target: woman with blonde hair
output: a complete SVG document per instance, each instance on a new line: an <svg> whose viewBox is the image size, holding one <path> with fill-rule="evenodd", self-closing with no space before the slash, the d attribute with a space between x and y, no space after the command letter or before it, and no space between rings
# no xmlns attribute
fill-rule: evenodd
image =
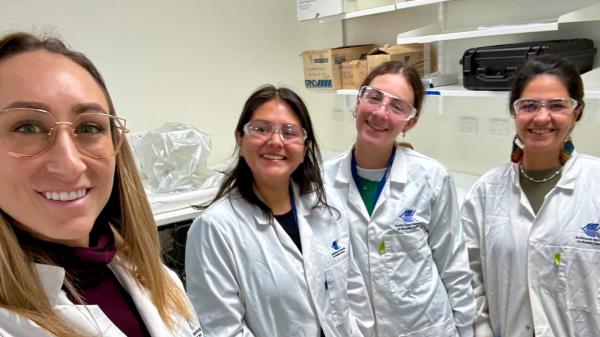
<svg viewBox="0 0 600 337"><path fill-rule="evenodd" d="M0 38L0 336L198 336L202 334L179 280L161 264L156 226L125 137L125 120L118 118L102 77L89 59L82 54L71 50L56 38L43 39L24 33L16 33Z"/></svg>

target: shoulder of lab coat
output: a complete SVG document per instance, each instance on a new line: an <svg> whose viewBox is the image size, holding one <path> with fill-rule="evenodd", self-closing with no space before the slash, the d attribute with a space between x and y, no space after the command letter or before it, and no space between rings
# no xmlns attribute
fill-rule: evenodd
<svg viewBox="0 0 600 337"><path fill-rule="evenodd" d="M78 305L71 302L65 292L61 289L64 281L65 273L63 268L55 266L40 264L34 264L35 268L47 297L54 310L72 324L75 329L80 329L82 333L107 337L126 337L108 318L97 305ZM149 292L135 281L126 267L121 265L117 257L108 266L132 298L151 336L193 336L193 330L197 331L195 337L202 336L201 330L193 323L189 323L182 318L176 319L180 325L176 331L167 328L149 296ZM21 336L34 337L51 336L48 332L32 321L4 308L0 308L0 337L14 337ZM175 274L170 271L169 276L176 278ZM177 285L181 286L180 280Z"/></svg>
<svg viewBox="0 0 600 337"><path fill-rule="evenodd" d="M186 244L185 264L187 288L190 299L200 317L200 322L206 330L206 336L236 336L253 337L252 333L245 321L244 291L238 283L240 270L244 266L239 266L233 255L236 249L228 238L237 227L242 219L258 218L257 223L266 223L266 217L260 214L258 207L248 205L237 191L233 191L212 204L198 217L194 221L188 233Z"/></svg>

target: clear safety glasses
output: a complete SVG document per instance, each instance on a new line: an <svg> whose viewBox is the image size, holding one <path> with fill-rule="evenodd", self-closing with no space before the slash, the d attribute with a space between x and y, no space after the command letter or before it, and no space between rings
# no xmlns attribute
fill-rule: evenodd
<svg viewBox="0 0 600 337"><path fill-rule="evenodd" d="M9 155L16 157L33 157L42 153L50 148L54 142L61 126L65 127L70 134L75 145L80 152L92 158L98 159L117 155L123 140L124 134L128 132L125 120L105 113L86 112L79 114L74 121L56 121L50 113L44 110L27 108L10 108L0 111L0 140Z"/></svg>
<svg viewBox="0 0 600 337"><path fill-rule="evenodd" d="M402 99L378 89L367 86L364 86L360 88L358 96L360 103L365 104L369 108L376 110L386 105L395 117L396 116L403 120L409 120L415 117L417 112L415 108L409 103ZM389 100L385 103L385 96Z"/></svg>
<svg viewBox="0 0 600 337"><path fill-rule="evenodd" d="M260 120L252 120L244 125L243 129L244 133L249 135L255 138L260 139L265 141L271 138L274 132L278 133L282 142L285 144L303 144L307 138L307 133L305 129L293 124L287 124L277 125L268 121Z"/></svg>
<svg viewBox="0 0 600 337"><path fill-rule="evenodd" d="M578 101L572 98L567 99L559 98L547 100L542 100L522 98L517 100L513 104L513 110L515 115L530 115L538 113L542 107L546 107L546 109L550 114L565 115L571 114L579 105Z"/></svg>

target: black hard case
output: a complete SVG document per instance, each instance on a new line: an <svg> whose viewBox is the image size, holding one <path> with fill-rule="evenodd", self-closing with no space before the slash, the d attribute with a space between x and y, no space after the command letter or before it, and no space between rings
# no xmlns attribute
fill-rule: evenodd
<svg viewBox="0 0 600 337"><path fill-rule="evenodd" d="M567 40L556 40L509 44L472 48L465 51L460 62L463 68L463 84L465 88L472 90L490 90L494 91L509 90L519 69L528 57L544 54L554 54L565 58L574 64L581 73L591 70L593 66L593 60L596 53L592 40L586 39L571 39Z"/></svg>

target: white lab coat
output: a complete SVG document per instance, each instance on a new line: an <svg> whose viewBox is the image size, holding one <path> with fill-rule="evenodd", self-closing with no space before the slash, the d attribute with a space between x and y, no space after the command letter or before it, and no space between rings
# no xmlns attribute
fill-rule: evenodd
<svg viewBox="0 0 600 337"><path fill-rule="evenodd" d="M352 257L346 218L341 213L339 218L323 207L312 208L317 198L314 193L299 196L296 185L294 191L302 249L302 254L275 218L271 223L258 207L249 204L235 191L210 206L193 224L188 234L186 252L187 289L193 304L199 314L207 336L230 337L236 336L279 337L318 337L321 328L327 337L371 336L373 328L373 318L362 276ZM334 198L327 198L330 204L335 205Z"/></svg>
<svg viewBox="0 0 600 337"><path fill-rule="evenodd" d="M395 156L383 190L370 217L351 174L351 150L335 157L325 163L325 183L334 188L339 198L347 201L346 210L349 220L354 255L366 280L375 314L378 336L445 337L457 336L468 337L473 335L472 325L475 308L471 285L471 277L453 182L447 170L436 161L414 151L397 145Z"/></svg>
<svg viewBox="0 0 600 337"><path fill-rule="evenodd" d="M34 264L36 270L49 301L53 305L53 309L63 317L76 330L87 336L108 337L127 337L124 333L107 317L97 305L76 305L68 299L67 295L61 288L64 282L65 272L63 268L55 266L40 264ZM178 327L175 331L166 326L154 304L148 290L140 287L124 266L119 263L120 259L116 257L108 266L131 297L150 335L154 337L199 337L203 336L202 330L198 324L182 318L177 319ZM34 322L3 308L0 308L0 337L48 337L53 336ZM173 272L168 270L170 276L183 288L181 282Z"/></svg>
<svg viewBox="0 0 600 337"><path fill-rule="evenodd" d="M600 158L575 153L565 165L560 179L555 187L547 195L536 217L519 183L519 170L517 164L509 163L492 170L480 178L472 188L462 208L462 218L467 236L467 244L474 274L474 286L478 305L476 331L477 337L498 336L523 337L532 335L535 330L535 337L566 336L589 337L600 337L600 230L593 226L600 223Z"/></svg>

